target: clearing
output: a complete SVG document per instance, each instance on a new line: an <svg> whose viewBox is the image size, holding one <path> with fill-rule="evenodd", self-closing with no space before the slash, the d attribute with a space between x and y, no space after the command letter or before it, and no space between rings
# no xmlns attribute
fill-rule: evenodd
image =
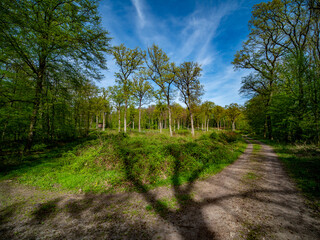
<svg viewBox="0 0 320 240"><path fill-rule="evenodd" d="M180 186L166 187L160 187L150 191L138 193L100 194L74 194L59 192L42 191L21 185L11 180L0 181L0 236L5 239L154 239L320 239L320 221L318 213L307 207L305 200L293 183L288 177L276 155L269 146L257 142L249 144L244 154L234 163L227 167L221 172L205 180L198 181ZM134 180L132 185L139 185Z"/></svg>

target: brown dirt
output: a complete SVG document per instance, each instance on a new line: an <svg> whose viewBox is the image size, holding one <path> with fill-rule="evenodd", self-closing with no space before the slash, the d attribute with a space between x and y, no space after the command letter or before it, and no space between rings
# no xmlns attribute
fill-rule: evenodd
<svg viewBox="0 0 320 240"><path fill-rule="evenodd" d="M262 144L260 152L252 152L252 144L249 144L245 153L233 164L226 168L222 172L203 181L199 181L178 187L163 187L144 193L124 193L111 195L75 194L42 191L20 185L12 181L0 181L0 239L7 239L291 239L320 239L320 221L318 215L314 213L305 205L305 201L285 172L281 164L270 147Z"/></svg>

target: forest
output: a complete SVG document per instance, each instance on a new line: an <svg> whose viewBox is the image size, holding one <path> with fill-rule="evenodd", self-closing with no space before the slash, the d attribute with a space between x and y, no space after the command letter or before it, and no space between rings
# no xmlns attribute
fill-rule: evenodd
<svg viewBox="0 0 320 240"><path fill-rule="evenodd" d="M154 45L145 50L139 48L131 49L122 44L118 46L110 46L110 36L101 26L96 10L90 8L80 0L81 7L76 4L64 4L57 1L56 5L46 1L36 5L28 1L23 1L19 4L3 1L1 15L2 22L1 37L1 106L0 129L2 146L23 145L24 150L30 150L33 144L49 144L56 141L65 141L87 136L90 130L97 129L104 131L110 129L127 132L127 128L140 130L149 129L168 129L171 137L176 130L189 128L194 136L194 128L207 130L211 127L235 130L236 121L243 118L243 108L235 103L222 107L208 101L200 102L204 89L200 82L201 66L195 62L185 62L178 65L170 61L166 53L158 46ZM119 70L115 75L115 85L106 89L97 87L95 81L102 79L100 70L107 67L106 54L111 54ZM239 127L245 127L245 123L239 121ZM24 15L19 14L27 9L28 13ZM178 103L178 97L185 107Z"/></svg>
<svg viewBox="0 0 320 240"><path fill-rule="evenodd" d="M0 128L2 145L19 144L30 150L32 144L74 139L85 136L93 129L117 129L126 133L128 129L168 129L171 136L175 130L188 129L194 134L194 128L207 130L211 127L235 130L237 121L238 129L271 139L288 142L319 142L320 83L319 79L319 11L315 1L307 4L303 1L286 2L276 1L255 5L249 25L250 33L241 50L236 53L233 63L235 69L251 69L251 73L242 80L241 94L250 98L243 107L235 103L222 107L209 101L201 102L204 89L200 82L201 76L201 66L195 62L185 62L178 65L170 61L166 53L158 46L154 45L145 50L139 48L131 49L122 44L118 46L110 46L111 37L107 31L103 30L95 8L90 9L83 3L66 5L58 1L54 4L46 1L40 4L24 1L17 5L3 0L1 15L1 65ZM107 68L106 54L112 55L118 69L114 79L117 84L106 89L97 87L95 82L103 77L99 70Z"/></svg>
<svg viewBox="0 0 320 240"><path fill-rule="evenodd" d="M249 24L250 33L247 40L243 44L242 49L236 53L233 63L236 69L251 69L252 73L243 78L240 93L252 97L245 105L246 118L252 130L256 133L268 138L286 142L308 142L319 143L320 83L320 52L319 39L320 35L319 28L319 1L272 1L254 6Z"/></svg>
<svg viewBox="0 0 320 240"><path fill-rule="evenodd" d="M241 81L239 92L247 101L243 104L234 102L222 107L204 97L206 87L203 82L204 68L199 61L175 61L160 43L156 42L145 47L137 46L132 48L130 43L112 45L114 36L104 27L99 0L0 0L0 235L7 239L78 239L82 237L90 239L295 239L314 239L320 235L319 222L314 216L320 216L320 26L320 2L316 0L275 0L262 2L253 6L247 36L229 64L237 71L248 73ZM139 0L125 3L136 8L138 17L143 18L141 4L148 4ZM117 67L113 79L106 79L103 75L111 65ZM112 84L101 88L102 80ZM212 85L220 79L212 79Z"/></svg>

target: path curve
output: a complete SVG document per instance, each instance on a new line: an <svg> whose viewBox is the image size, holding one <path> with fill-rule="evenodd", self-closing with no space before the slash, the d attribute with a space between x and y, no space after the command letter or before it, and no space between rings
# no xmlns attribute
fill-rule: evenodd
<svg viewBox="0 0 320 240"><path fill-rule="evenodd" d="M270 146L261 144L261 151L253 151L253 146L250 142L245 152L235 163L225 168L222 172L203 181L197 181L191 184L171 188L163 187L144 193L127 193L108 195L50 193L24 187L13 182L4 181L0 182L0 235L7 239L166 239L294 239L320 239L320 219L305 205L305 201L290 178L288 177L276 155Z"/></svg>

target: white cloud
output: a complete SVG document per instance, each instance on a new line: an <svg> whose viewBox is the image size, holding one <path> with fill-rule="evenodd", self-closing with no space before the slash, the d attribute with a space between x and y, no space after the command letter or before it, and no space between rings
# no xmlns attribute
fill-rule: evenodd
<svg viewBox="0 0 320 240"><path fill-rule="evenodd" d="M206 75L204 79L203 78L203 83L205 86L206 93L203 97L203 99L212 101L219 105L224 107L224 106L229 104L233 102L244 103L245 99L239 95L239 90L241 86L241 79L250 73L250 70L234 71L233 66L229 65L227 66L221 67L221 69L218 73L214 74L215 73Z"/></svg>
<svg viewBox="0 0 320 240"><path fill-rule="evenodd" d="M143 0L131 0L132 5L126 6L116 8L114 1L108 0L103 4L102 13L105 16L104 25L111 33L114 44L124 43L129 47L133 47L138 46L145 50L146 48L154 43L158 45L170 56L171 60L179 64L184 61L195 61L202 65L203 71L203 75L200 80L205 86L205 93L203 100L210 100L222 106L235 102L243 103L244 99L240 97L238 93L241 83L241 77L247 75L249 71L234 72L232 65L228 63L225 63L225 59L221 54L222 49L218 48L219 44L217 36L221 31L223 19L239 8L239 4L231 1L227 1L215 6L208 7L204 7L200 5L191 13L185 17L171 16L164 18L153 13L150 2ZM114 84L114 72L118 70L112 59L108 59L108 64L109 70L105 73L105 79L99 84L105 87ZM217 39L216 44L213 40Z"/></svg>
<svg viewBox="0 0 320 240"><path fill-rule="evenodd" d="M179 54L180 58L179 60L182 61L187 58L191 55L194 55L195 61L199 62L203 67L209 65L213 62L215 54L214 50L212 46L212 41L216 34L218 28L219 28L222 18L226 16L238 7L236 4L227 2L215 8L208 9L200 8L195 11L190 15L185 18L186 25L182 31L181 39L187 39L183 44Z"/></svg>
<svg viewBox="0 0 320 240"><path fill-rule="evenodd" d="M131 1L134 6L136 10L139 21L139 24L142 29L144 27L146 23L144 11L144 5L143 0L131 0Z"/></svg>

